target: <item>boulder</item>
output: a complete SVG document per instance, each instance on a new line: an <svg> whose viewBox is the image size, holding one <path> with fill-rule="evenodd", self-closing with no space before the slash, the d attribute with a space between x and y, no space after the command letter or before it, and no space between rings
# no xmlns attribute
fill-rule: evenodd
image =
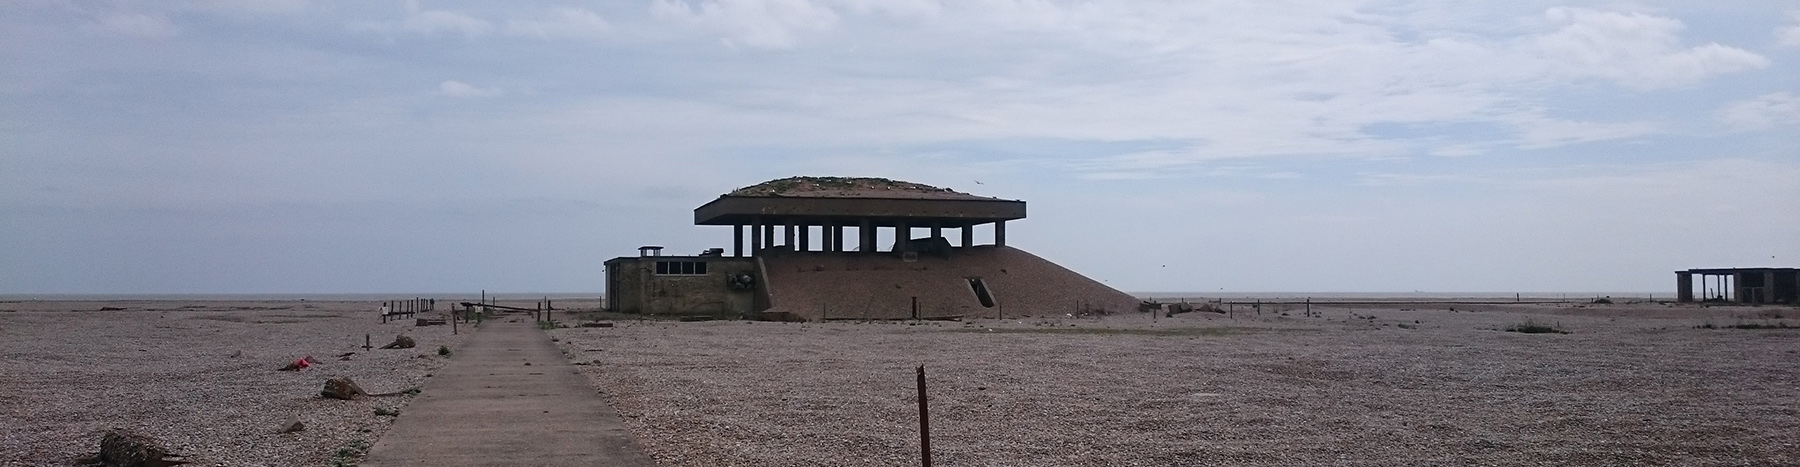
<svg viewBox="0 0 1800 467"><path fill-rule="evenodd" d="M417 345L413 338L402 335L397 337L393 342L382 347L382 349L398 349L413 348Z"/></svg>
<svg viewBox="0 0 1800 467"><path fill-rule="evenodd" d="M364 398L369 395L353 381L346 377L342 378L332 378L327 380L321 393L321 396L332 399L349 400L354 400Z"/></svg>
<svg viewBox="0 0 1800 467"><path fill-rule="evenodd" d="M169 453L156 439L127 429L112 429L105 433L100 442L99 463L107 467L158 467L185 464L185 461L172 460L168 457L180 457Z"/></svg>

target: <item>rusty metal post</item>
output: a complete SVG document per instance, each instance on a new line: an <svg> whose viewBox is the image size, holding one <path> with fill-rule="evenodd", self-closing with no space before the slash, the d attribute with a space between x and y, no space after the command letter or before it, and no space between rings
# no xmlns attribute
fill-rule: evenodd
<svg viewBox="0 0 1800 467"><path fill-rule="evenodd" d="M925 371L923 365L918 365L917 370L917 394L920 416L919 420L921 441L922 465L926 467L931 467L931 456L928 403Z"/></svg>

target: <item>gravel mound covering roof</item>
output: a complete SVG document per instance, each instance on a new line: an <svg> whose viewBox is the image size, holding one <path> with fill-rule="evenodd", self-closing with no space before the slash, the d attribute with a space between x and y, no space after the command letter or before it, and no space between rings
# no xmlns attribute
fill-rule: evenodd
<svg viewBox="0 0 1800 467"><path fill-rule="evenodd" d="M1012 247L979 246L970 248L957 248L945 258L922 254L916 262L903 262L898 256L886 253L870 255L769 250L759 257L763 262L773 311L789 312L815 320L820 318L893 319L910 318L914 297L918 301L921 317L1059 316L1100 311L1115 313L1135 310L1138 299L1042 258ZM984 307L971 287L969 277L980 277L997 303L993 308Z"/></svg>
<svg viewBox="0 0 1800 467"><path fill-rule="evenodd" d="M1195 312L1151 323L1146 313L1099 318L910 323L622 322L615 328L559 329L550 332L610 399L653 456L666 466L877 466L918 465L914 365L924 364L929 374L934 460L937 465L1017 466L1576 465L1800 465L1800 448L1792 430L1799 425L1800 330L1695 330L1705 319L1584 314L1584 309L1520 306L1470 312L1471 307L1337 308L1314 304L1321 317L1302 317L1301 307L1264 305L1260 317L1241 305L1235 319ZM1733 313L1763 313L1769 309L1686 307L1683 314L1729 324ZM1572 335L1518 334L1497 329L1529 319L1553 323Z"/></svg>
<svg viewBox="0 0 1800 467"><path fill-rule="evenodd" d="M413 396L391 396L352 401L320 399L319 393L326 378L348 376L371 393L393 392L424 385L428 374L448 361L434 353L440 344L455 348L459 339L448 326L415 327L412 320L381 323L374 302L225 301L185 302L0 302L0 333L0 393L0 457L0 466L68 465L72 459L96 452L102 431L118 426L150 435L197 466L325 466L337 450L359 440L372 444L389 426L394 417L374 415L376 407L404 407ZM363 350L365 333L379 347L403 333L417 340L417 349ZM308 354L319 363L301 372L275 370ZM287 421L297 419L306 426L298 433L276 433ZM347 362L337 356L355 351ZM95 311L105 306L124 310Z"/></svg>
<svg viewBox="0 0 1800 467"><path fill-rule="evenodd" d="M756 197L809 197L832 198L893 198L916 199L995 199L922 184L881 178L855 177L791 177L764 182L732 191L726 196Z"/></svg>

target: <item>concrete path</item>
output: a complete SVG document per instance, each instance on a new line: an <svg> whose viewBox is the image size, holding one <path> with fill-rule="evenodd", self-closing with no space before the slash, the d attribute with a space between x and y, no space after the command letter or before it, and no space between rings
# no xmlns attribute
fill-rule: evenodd
<svg viewBox="0 0 1800 467"><path fill-rule="evenodd" d="M390 431L376 442L362 465L380 467L411 466L655 466L624 427L619 416L529 317L510 323L510 317L487 321L424 386L422 394L405 407Z"/></svg>

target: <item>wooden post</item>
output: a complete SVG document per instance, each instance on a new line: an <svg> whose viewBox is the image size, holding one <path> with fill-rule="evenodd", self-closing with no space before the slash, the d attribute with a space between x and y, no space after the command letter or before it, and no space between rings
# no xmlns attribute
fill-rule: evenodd
<svg viewBox="0 0 1800 467"><path fill-rule="evenodd" d="M916 320L920 319L917 299L916 295L911 298L911 315L912 319Z"/></svg>
<svg viewBox="0 0 1800 467"><path fill-rule="evenodd" d="M366 351L372 348L371 336L369 334L365 334L365 343L364 347Z"/></svg>
<svg viewBox="0 0 1800 467"><path fill-rule="evenodd" d="M931 457L928 404L924 366L920 364L917 368L917 394L920 416L919 420L921 441L922 465L926 467L931 467Z"/></svg>

